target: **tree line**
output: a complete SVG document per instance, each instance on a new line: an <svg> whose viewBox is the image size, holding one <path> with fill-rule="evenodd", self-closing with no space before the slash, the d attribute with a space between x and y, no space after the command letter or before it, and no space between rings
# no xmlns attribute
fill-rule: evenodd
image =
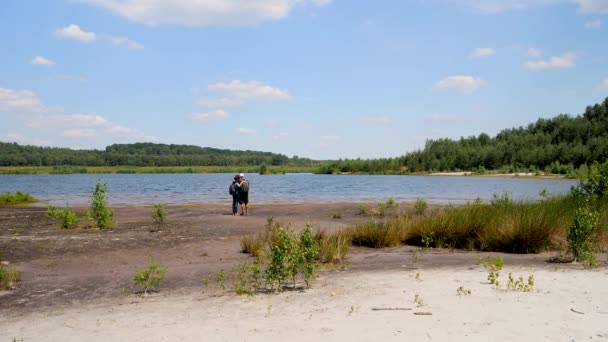
<svg viewBox="0 0 608 342"><path fill-rule="evenodd" d="M503 170L507 172L524 171L566 174L582 167L586 168L595 161L604 162L608 157L608 98L602 103L587 107L583 114L575 116L561 114L549 119L540 119L523 127L504 129L493 138L484 132L478 136L462 137L458 140L446 139L428 140L423 149L411 152L397 158L365 160L340 160L327 163L319 167L318 173L367 173L388 174L433 171L471 171L482 172L488 170Z"/></svg>
<svg viewBox="0 0 608 342"><path fill-rule="evenodd" d="M187 145L173 145L149 143L117 144L109 146L104 150L75 150L67 148L26 146L15 143L0 143L0 166L249 166L265 164L270 165L284 165L307 166L311 164L311 159L295 157L290 158L284 155L267 152L220 149Z"/></svg>

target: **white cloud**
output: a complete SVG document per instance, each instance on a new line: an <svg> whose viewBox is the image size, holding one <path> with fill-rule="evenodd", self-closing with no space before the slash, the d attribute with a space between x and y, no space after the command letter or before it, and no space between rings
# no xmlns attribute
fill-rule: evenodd
<svg viewBox="0 0 608 342"><path fill-rule="evenodd" d="M601 27L601 20L599 19L591 21L589 21L585 22L585 28L590 29L600 29Z"/></svg>
<svg viewBox="0 0 608 342"><path fill-rule="evenodd" d="M96 136L96 131L93 129L69 129L63 131L62 136L72 138L87 138Z"/></svg>
<svg viewBox="0 0 608 342"><path fill-rule="evenodd" d="M599 88L600 86L600 89L604 90L608 90L608 79L606 79L601 82Z"/></svg>
<svg viewBox="0 0 608 342"><path fill-rule="evenodd" d="M449 0L450 2L463 3L477 11L486 14L492 14L499 13L511 10L519 10L534 7L559 3L565 0Z"/></svg>
<svg viewBox="0 0 608 342"><path fill-rule="evenodd" d="M604 0L576 0L574 1L580 5L580 11L583 13L591 13L604 14L608 14L608 1Z"/></svg>
<svg viewBox="0 0 608 342"><path fill-rule="evenodd" d="M54 32L54 35L59 38L66 39L71 39L78 40L84 42L91 42L97 40L97 35L93 32L89 32L83 31L78 25L72 24L71 25L58 29Z"/></svg>
<svg viewBox="0 0 608 342"><path fill-rule="evenodd" d="M239 106L243 102L241 99L224 97L225 98L204 98L199 100L198 103L199 104L203 106L213 108L224 107L228 107Z"/></svg>
<svg viewBox="0 0 608 342"><path fill-rule="evenodd" d="M21 113L37 113L57 111L61 111L62 109L58 107L50 107L44 106L35 93L27 90L17 90L4 88L0 88L0 112Z"/></svg>
<svg viewBox="0 0 608 342"><path fill-rule="evenodd" d="M254 129L248 128L240 128L238 129L239 133L243 134L252 135L257 133L258 132Z"/></svg>
<svg viewBox="0 0 608 342"><path fill-rule="evenodd" d="M321 136L320 139L324 141L336 141L340 139L340 137L335 135L324 135L326 136Z"/></svg>
<svg viewBox="0 0 608 342"><path fill-rule="evenodd" d="M56 126L69 127L102 127L111 126L111 123L106 119L98 115L86 115L78 114L74 115L60 114L55 115L40 115L27 118L27 125L31 127Z"/></svg>
<svg viewBox="0 0 608 342"><path fill-rule="evenodd" d="M193 114L191 118L202 121L220 120L227 119L229 115L229 114L223 110L219 109L211 112L197 114Z"/></svg>
<svg viewBox="0 0 608 342"><path fill-rule="evenodd" d="M536 71L541 70L564 69L568 68L572 68L576 66L575 62L577 57L574 53L570 52L566 52L560 56L552 56L548 60L532 61L526 62L524 66L528 69Z"/></svg>
<svg viewBox="0 0 608 342"><path fill-rule="evenodd" d="M492 48L475 48L471 53L471 57L476 58L487 57L496 55L496 50Z"/></svg>
<svg viewBox="0 0 608 342"><path fill-rule="evenodd" d="M310 4L318 7L322 7L330 4L332 0L178 0L88 0L80 0L80 1L101 7L128 18L133 21L144 23L150 25L171 24L189 26L208 26L212 25L231 26L253 25L260 22L285 18L296 5L306 5Z"/></svg>
<svg viewBox="0 0 608 342"><path fill-rule="evenodd" d="M538 58L542 57L544 53L542 49L534 48L529 48L527 52L527 55L530 57L534 58Z"/></svg>
<svg viewBox="0 0 608 342"><path fill-rule="evenodd" d="M462 93L469 94L475 92L479 88L487 84L479 78L476 78L472 76L467 76L459 75L457 76L451 76L446 78L439 81L435 84L435 88L439 90L451 90L456 91Z"/></svg>
<svg viewBox="0 0 608 342"><path fill-rule="evenodd" d="M35 56L30 62L31 64L36 65L50 66L54 65L54 62L44 57L40 56Z"/></svg>
<svg viewBox="0 0 608 342"><path fill-rule="evenodd" d="M9 142L14 142L23 145L47 146L51 143L50 142L46 140L40 139L34 139L23 136L19 134L13 133L9 133L7 134L0 134L0 141Z"/></svg>
<svg viewBox="0 0 608 342"><path fill-rule="evenodd" d="M217 83L208 85L207 90L211 92L219 92L224 93L228 96L221 98L204 98L199 100L198 103L207 107L214 107L237 106L249 101L281 101L290 99L291 97L287 91L279 88L275 87L256 81L249 81L245 82L238 80L234 80L228 83Z"/></svg>
<svg viewBox="0 0 608 342"><path fill-rule="evenodd" d="M144 45L136 41L130 39L126 37L108 35L104 34L101 37L111 42L116 46L123 46L129 49L130 50L140 50L144 49Z"/></svg>

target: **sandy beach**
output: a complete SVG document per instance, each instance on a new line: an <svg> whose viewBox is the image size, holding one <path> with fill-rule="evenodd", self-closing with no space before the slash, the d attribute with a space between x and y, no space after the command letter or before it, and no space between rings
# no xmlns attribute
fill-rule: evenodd
<svg viewBox="0 0 608 342"><path fill-rule="evenodd" d="M503 288L497 289L488 283L486 271L477 264L476 257L497 254L437 249L421 252L411 246L377 249L351 247L345 266L325 266L311 289L241 297L214 284L204 285L203 278L250 257L240 252L240 236L262 230L267 215L278 213L275 220L298 226L309 220L321 229L332 230L366 218L357 217L355 204L294 206L255 206L250 217L232 217L220 206L194 206L170 208L171 221L159 231L150 231L149 207L123 208L117 210L117 227L109 233L91 229L60 230L45 218L43 209L33 208L0 209L2 226L0 243L6 258L22 272L23 281L17 290L0 292L0 340L47 341L307 341L313 339L339 341L429 341L433 340L502 341L608 341L608 297L606 255L601 255L601 268L586 271L579 265L547 262L555 253L520 255L500 254L506 262L500 278ZM169 267L167 277L156 292L141 299L131 279L135 271L143 267L151 255ZM534 275L534 292L507 290L507 276L511 271L516 278ZM334 212L342 213L341 220L331 219ZM471 293L457 295L458 287Z"/></svg>

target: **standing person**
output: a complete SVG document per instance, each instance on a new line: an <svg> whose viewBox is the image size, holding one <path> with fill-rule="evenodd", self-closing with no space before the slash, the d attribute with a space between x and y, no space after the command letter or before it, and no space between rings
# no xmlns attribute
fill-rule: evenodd
<svg viewBox="0 0 608 342"><path fill-rule="evenodd" d="M232 195L233 202L232 203L232 211L234 217L238 211L239 199L240 187L239 183L240 179L240 175L235 175L230 185L229 190L229 194Z"/></svg>
<svg viewBox="0 0 608 342"><path fill-rule="evenodd" d="M240 191L238 196L239 198L239 202L241 210L241 214L239 215L247 215L248 213L248 200L249 184L248 180L245 179L245 176L242 172L239 176L240 180Z"/></svg>

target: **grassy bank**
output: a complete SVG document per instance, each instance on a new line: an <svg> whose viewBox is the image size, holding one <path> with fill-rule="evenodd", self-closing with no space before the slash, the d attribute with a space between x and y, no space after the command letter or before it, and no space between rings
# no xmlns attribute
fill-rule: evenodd
<svg viewBox="0 0 608 342"><path fill-rule="evenodd" d="M579 204L572 196L551 198L531 203L506 201L492 204L472 203L458 207L440 208L418 215L413 212L402 212L392 216L372 217L367 222L354 225L348 229L353 244L372 247L382 247L395 246L403 243L426 247L449 248L516 253L536 253L546 250L565 250L567 230L573 221L574 214ZM598 250L605 250L608 242L608 200L598 201L595 209L599 216L597 243Z"/></svg>
<svg viewBox="0 0 608 342"><path fill-rule="evenodd" d="M0 194L0 206L7 205L13 205L17 204L26 203L36 202L38 200L28 193L23 193L19 191L14 192L16 193L4 193Z"/></svg>
<svg viewBox="0 0 608 342"><path fill-rule="evenodd" d="M50 167L42 166L40 167L0 167L0 174L8 175L13 174L90 174L139 174L182 173L238 173L242 172L249 173L257 173L261 170L259 166L191 166L167 167L145 167L123 166L91 166L87 167L81 166L70 166ZM267 174L302 173L312 173L316 167L288 166L267 166Z"/></svg>

